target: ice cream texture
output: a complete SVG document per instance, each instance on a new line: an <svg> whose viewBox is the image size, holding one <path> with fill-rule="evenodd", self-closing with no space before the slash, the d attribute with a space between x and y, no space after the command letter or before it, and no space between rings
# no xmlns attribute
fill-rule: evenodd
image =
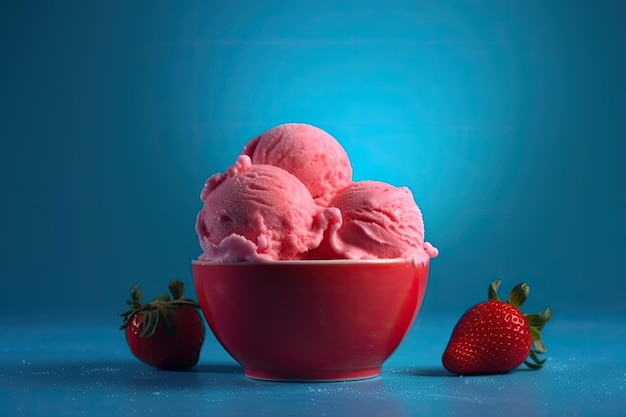
<svg viewBox="0 0 626 417"><path fill-rule="evenodd" d="M352 167L346 152L336 139L327 132L317 127L302 123L285 123L272 128L246 143L242 153L249 155L253 164L268 164L282 168L294 175L307 187L315 201L320 204L325 205L333 198L337 191L349 185L352 180Z"/></svg>
<svg viewBox="0 0 626 417"><path fill-rule="evenodd" d="M424 240L424 224L422 214L414 199L412 192L406 187L395 187L387 183L375 181L357 181L340 191L330 204L341 211L343 221L341 227L331 228L321 245L312 256L320 258L343 259L412 258L434 257L438 255L438 250Z"/></svg>
<svg viewBox="0 0 626 417"><path fill-rule="evenodd" d="M324 208L315 204L307 188L294 176L281 168L263 164L253 165L247 155L241 155L233 166L223 174L217 174L208 179L202 194L204 205L197 218L196 228L204 254L202 259L226 261L287 260L297 259L309 250L318 246L329 223L338 223L342 218L337 208Z"/></svg>
<svg viewBox="0 0 626 417"><path fill-rule="evenodd" d="M218 262L244 262L311 259L357 259L408 258L416 262L423 262L438 255L437 249L424 240L425 232L422 214L414 199L412 192L406 187L398 187L379 181L352 181L352 165L347 154L335 138L320 128L302 123L288 123L276 126L249 140L234 163L222 173L216 173L207 180L201 194L203 206L197 216L196 229L203 252L200 260Z"/></svg>

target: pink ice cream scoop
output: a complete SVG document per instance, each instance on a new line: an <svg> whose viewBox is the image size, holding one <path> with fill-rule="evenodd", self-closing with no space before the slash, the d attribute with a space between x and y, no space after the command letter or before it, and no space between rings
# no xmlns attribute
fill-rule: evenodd
<svg viewBox="0 0 626 417"><path fill-rule="evenodd" d="M437 256L438 250L424 240L424 224L422 214L414 199L413 195L407 187L395 187L387 183L375 181L358 181L341 191L332 201L330 205L341 209L344 224L336 224L329 228L324 239L319 248L310 253L310 257L317 259L341 259L412 258L419 262Z"/></svg>
<svg viewBox="0 0 626 417"><path fill-rule="evenodd" d="M315 203L308 190L296 177L279 167L261 164L252 165L249 155L241 155L237 160L226 172L213 175L207 181L201 195L204 205L197 217L196 228L201 246L204 252L200 259L219 262L223 262L300 259L309 250L318 246L328 225L342 222L338 208L322 208Z"/></svg>
<svg viewBox="0 0 626 417"><path fill-rule="evenodd" d="M351 183L352 179L352 167L346 151L332 135L317 127L302 123L287 123L273 127L248 142L242 150L242 154L249 155L253 164L267 164L279 167L289 172L298 178L309 190L316 203L326 206L338 191Z"/></svg>

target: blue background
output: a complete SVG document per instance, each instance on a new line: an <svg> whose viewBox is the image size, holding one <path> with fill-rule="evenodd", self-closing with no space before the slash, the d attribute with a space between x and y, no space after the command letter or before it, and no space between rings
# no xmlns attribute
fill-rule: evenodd
<svg viewBox="0 0 626 417"><path fill-rule="evenodd" d="M355 179L377 179L411 187L425 217L428 238L442 253L433 263L423 314L458 314L485 296L489 280L502 278L504 292L523 279L531 284L530 310L551 305L558 316L626 313L625 246L626 55L626 1L316 1L114 2L59 1L2 1L0 5L0 228L0 276L3 290L0 317L108 317L114 322L132 284L139 281L148 295L159 293L174 276L191 285L190 263L200 252L194 229L200 191L207 176L228 166L248 139L278 123L297 121L318 125L336 136L351 156Z"/></svg>
<svg viewBox="0 0 626 417"><path fill-rule="evenodd" d="M148 415L363 416L465 415L470 416L623 416L626 409L625 314L626 184L626 0L309 1L287 0L171 1L0 0L0 399L0 414L10 416ZM385 364L380 378L344 383L272 383L250 380L208 332L198 366L191 372L158 371L133 358L118 327L131 284L140 282L148 298L162 291L173 276L192 286L190 261L201 254L194 227L201 189L208 175L226 169L249 139L275 124L297 121L315 124L331 132L351 155L355 179L376 179L410 187L424 213L428 239L441 250L432 264L429 286L420 316L403 343ZM456 320L466 308L485 298L489 281L503 278L502 295L522 279L533 288L525 310L537 311L551 304L556 314L544 331L548 362L541 372L517 370L506 375L458 378L443 370L440 359Z"/></svg>

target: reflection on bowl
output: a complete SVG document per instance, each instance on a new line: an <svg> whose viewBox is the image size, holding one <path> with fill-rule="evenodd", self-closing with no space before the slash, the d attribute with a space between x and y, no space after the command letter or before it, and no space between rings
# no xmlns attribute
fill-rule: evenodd
<svg viewBox="0 0 626 417"><path fill-rule="evenodd" d="M196 293L206 320L217 339L225 349L243 368L246 376L257 379L274 380L340 381L368 378L379 375L383 363L397 348L410 329L422 304L427 284L429 263L416 264L404 259L358 261L343 260L329 261L280 261L257 263L235 263L227 264L193 261L192 269Z"/></svg>

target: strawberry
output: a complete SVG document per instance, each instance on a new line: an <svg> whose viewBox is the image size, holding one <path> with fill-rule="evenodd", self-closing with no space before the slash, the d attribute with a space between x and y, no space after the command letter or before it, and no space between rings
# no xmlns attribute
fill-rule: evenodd
<svg viewBox="0 0 626 417"><path fill-rule="evenodd" d="M488 301L476 305L467 310L456 325L442 358L443 365L448 371L460 375L475 375L505 373L514 369L524 363L532 369L541 369L546 359L539 359L538 355L547 352L541 340L541 331L546 323L551 319L552 312L549 306L545 311L534 314L523 314L519 309L529 295L529 286L525 283L521 283L514 287L506 302L499 299L497 292L501 281L497 280L491 283L488 293Z"/></svg>
<svg viewBox="0 0 626 417"><path fill-rule="evenodd" d="M131 299L126 302L132 309L120 314L123 318L121 329L125 330L126 340L131 351L139 360L149 365L163 369L180 369L191 368L197 364L205 335L204 325L198 311L199 305L194 301L183 296L184 284L177 280L172 280L169 285L171 297L167 294L160 295L153 301L145 305L141 304L142 294L137 284L131 288Z"/></svg>

